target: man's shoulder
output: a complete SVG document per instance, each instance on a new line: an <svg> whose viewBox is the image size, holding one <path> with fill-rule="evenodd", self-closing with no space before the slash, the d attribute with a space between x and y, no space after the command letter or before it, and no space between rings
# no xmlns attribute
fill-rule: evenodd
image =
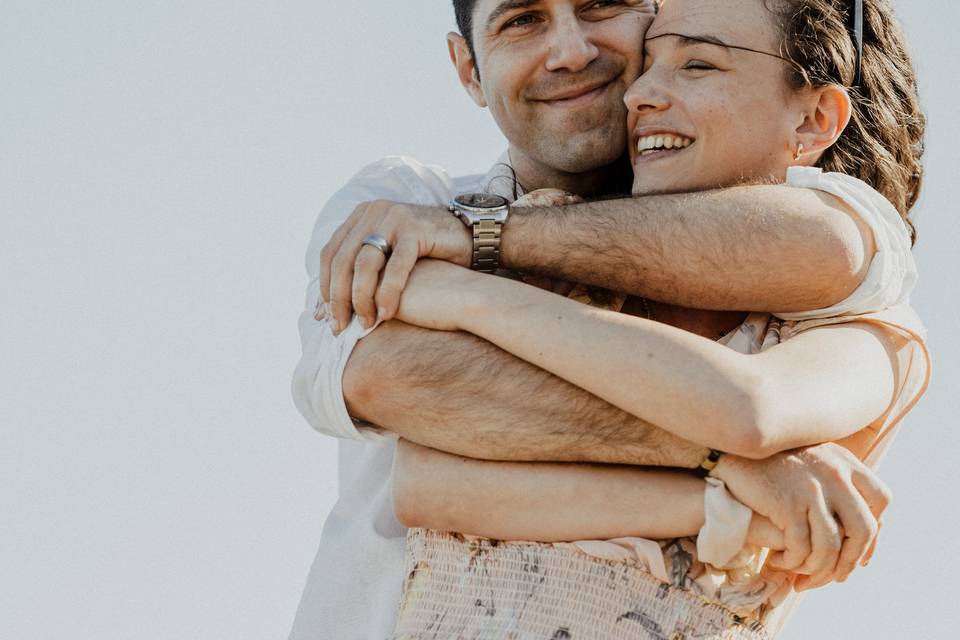
<svg viewBox="0 0 960 640"><path fill-rule="evenodd" d="M383 158L367 165L360 169L341 191L364 192L364 200L386 199L417 204L439 204L448 202L453 195L468 190L476 191L483 180L484 174L451 177L446 169L436 164L427 163L408 156L398 155Z"/></svg>

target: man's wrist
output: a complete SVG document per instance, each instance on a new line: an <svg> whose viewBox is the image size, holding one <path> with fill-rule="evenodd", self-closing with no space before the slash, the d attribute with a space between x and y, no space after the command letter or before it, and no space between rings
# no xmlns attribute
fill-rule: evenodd
<svg viewBox="0 0 960 640"><path fill-rule="evenodd" d="M473 244L471 231L454 216L450 212L448 206L430 205L401 205L409 208L412 220L424 223L417 236L419 242L433 242L428 252L420 257L441 260L467 268L471 267Z"/></svg>
<svg viewBox="0 0 960 640"><path fill-rule="evenodd" d="M458 265L469 269L472 265L473 257L473 238L472 229L463 224L460 220L450 213L449 207L434 207L439 216L441 211L449 227L452 240L451 246L456 248L449 256L445 256L444 259Z"/></svg>

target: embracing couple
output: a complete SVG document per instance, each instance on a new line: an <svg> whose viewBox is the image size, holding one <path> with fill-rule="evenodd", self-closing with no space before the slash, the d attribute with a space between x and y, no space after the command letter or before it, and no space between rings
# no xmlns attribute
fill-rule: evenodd
<svg viewBox="0 0 960 640"><path fill-rule="evenodd" d="M401 157L370 164L332 198L319 217L306 260L312 278L300 324L303 353L292 384L296 405L315 429L339 438L339 501L330 513L294 626L293 639L481 638L770 638L780 632L801 591L844 579L872 556L890 493L874 472L901 421L923 393L930 375L923 329L907 300L916 280L909 213L920 192L923 125L907 43L885 0L453 0L460 33L448 35L451 58L464 88L479 106L488 108L508 140L508 151L486 175L451 178L441 168Z"/></svg>

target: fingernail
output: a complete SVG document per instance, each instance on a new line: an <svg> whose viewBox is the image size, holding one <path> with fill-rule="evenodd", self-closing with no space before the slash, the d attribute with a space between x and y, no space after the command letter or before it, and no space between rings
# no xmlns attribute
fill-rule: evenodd
<svg viewBox="0 0 960 640"><path fill-rule="evenodd" d="M368 317L362 317L361 322L362 326L366 329L368 329L373 326L374 322L375 321Z"/></svg>
<svg viewBox="0 0 960 640"><path fill-rule="evenodd" d="M315 317L319 320L323 320L326 316L326 311L324 303L319 303L316 312Z"/></svg>
<svg viewBox="0 0 960 640"><path fill-rule="evenodd" d="M333 331L334 335L338 335L342 330L342 323L339 319L335 319L333 323Z"/></svg>
<svg viewBox="0 0 960 640"><path fill-rule="evenodd" d="M381 319L386 317L387 312L385 308L386 307L378 307L378 318Z"/></svg>

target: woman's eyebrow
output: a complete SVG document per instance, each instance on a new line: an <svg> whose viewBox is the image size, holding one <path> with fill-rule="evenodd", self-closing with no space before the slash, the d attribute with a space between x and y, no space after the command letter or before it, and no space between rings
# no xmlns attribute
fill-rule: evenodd
<svg viewBox="0 0 960 640"><path fill-rule="evenodd" d="M648 36L645 40L645 42L665 37L677 37L681 46L693 46L699 44L710 44L729 49L731 46L716 36L707 34L690 35L670 32Z"/></svg>
<svg viewBox="0 0 960 640"><path fill-rule="evenodd" d="M751 52L778 59L795 67L802 74L806 73L802 67L792 59L779 54L743 46L726 43L718 37L706 34L696 35L691 35L669 32L671 33L661 33L645 38L644 45L644 51L646 54L646 45L650 41L669 36L679 38L679 47L684 47L693 46L701 44L708 44L718 46L724 49L729 56L732 50Z"/></svg>

